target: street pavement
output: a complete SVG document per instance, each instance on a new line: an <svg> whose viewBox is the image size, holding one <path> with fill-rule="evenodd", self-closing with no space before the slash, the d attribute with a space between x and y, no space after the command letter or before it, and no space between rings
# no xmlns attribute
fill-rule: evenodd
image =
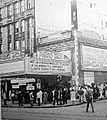
<svg viewBox="0 0 107 120"><path fill-rule="evenodd" d="M94 102L95 113L93 113L91 112L91 108L90 106L88 114L85 110L86 108L86 104L84 104L73 106L62 107L48 108L49 107L45 108L25 108L13 107L15 108L9 107L4 107L0 108L2 109L2 120L107 120L107 98L106 100L102 100L100 101Z"/></svg>

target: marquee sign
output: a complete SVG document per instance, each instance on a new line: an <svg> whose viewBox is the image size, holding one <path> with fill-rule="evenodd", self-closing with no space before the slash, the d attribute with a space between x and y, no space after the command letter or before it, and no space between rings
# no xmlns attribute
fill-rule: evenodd
<svg viewBox="0 0 107 120"><path fill-rule="evenodd" d="M32 73L36 74L37 73L41 73L46 74L44 73L51 74L59 74L63 73L61 74L65 73L64 74L68 73L71 74L71 61L69 57L68 58L69 54L67 57L67 52L66 54L67 50L64 55L64 53L56 53L48 52L44 51L46 52L40 52L38 53L38 57L36 58L29 58L28 61L28 66L26 68L26 72L28 73ZM58 56L59 54L59 58Z"/></svg>

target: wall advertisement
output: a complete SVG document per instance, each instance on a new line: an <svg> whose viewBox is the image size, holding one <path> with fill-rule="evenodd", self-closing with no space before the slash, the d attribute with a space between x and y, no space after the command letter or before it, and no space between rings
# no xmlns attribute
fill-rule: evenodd
<svg viewBox="0 0 107 120"><path fill-rule="evenodd" d="M94 72L84 72L84 84L91 85L93 82L94 84Z"/></svg>
<svg viewBox="0 0 107 120"><path fill-rule="evenodd" d="M29 58L28 60L28 64L27 71L28 73L32 73L37 74L35 73L52 74L62 74L60 73L64 74L62 73L67 74L68 72L71 76L71 57L68 55L70 55L70 51L65 51L65 54L64 52L56 53L48 52L44 51L40 51L39 53L38 51L38 57L36 58Z"/></svg>
<svg viewBox="0 0 107 120"><path fill-rule="evenodd" d="M82 63L82 70L86 70L101 71L107 71L107 49L96 48L87 46L82 46L82 61L81 59Z"/></svg>

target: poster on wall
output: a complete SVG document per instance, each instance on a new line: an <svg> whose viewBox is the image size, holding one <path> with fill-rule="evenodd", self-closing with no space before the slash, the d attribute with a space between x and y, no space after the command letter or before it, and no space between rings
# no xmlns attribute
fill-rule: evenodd
<svg viewBox="0 0 107 120"><path fill-rule="evenodd" d="M101 71L107 71L107 49L96 48L94 47L86 46L82 45L82 60L81 58L82 64L81 62L82 66L82 70L86 70Z"/></svg>
<svg viewBox="0 0 107 120"><path fill-rule="evenodd" d="M91 85L93 82L94 84L94 72L84 72L84 84Z"/></svg>

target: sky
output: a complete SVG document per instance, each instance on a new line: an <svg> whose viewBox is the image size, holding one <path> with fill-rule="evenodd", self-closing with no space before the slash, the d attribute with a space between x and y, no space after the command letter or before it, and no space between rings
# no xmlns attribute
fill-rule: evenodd
<svg viewBox="0 0 107 120"><path fill-rule="evenodd" d="M37 26L37 32L39 32L41 34L49 34L55 32L67 30L70 30L71 28L71 9L70 0L36 0L36 4L37 8L36 8ZM107 6L107 0L76 0L78 1L80 6L79 8L80 14L78 11L79 23L80 21L81 25L83 24L82 21L87 22L88 25L89 23L91 27L92 26L95 24L97 25L95 26L101 26L96 24L96 20L97 18L98 23L100 22L99 19L100 16L97 16L96 18L95 12L96 11L91 10L85 6L83 5L86 4L88 3L86 2L95 2L97 6L96 10L97 12L97 14L102 14L106 15L107 13L107 9L106 4ZM81 8L85 8L82 10L80 10ZM92 21L93 21L93 23L89 22ZM87 15L88 12L88 17ZM91 25L92 23L93 25ZM80 4L81 3L83 4ZM98 32L98 29L97 30Z"/></svg>

